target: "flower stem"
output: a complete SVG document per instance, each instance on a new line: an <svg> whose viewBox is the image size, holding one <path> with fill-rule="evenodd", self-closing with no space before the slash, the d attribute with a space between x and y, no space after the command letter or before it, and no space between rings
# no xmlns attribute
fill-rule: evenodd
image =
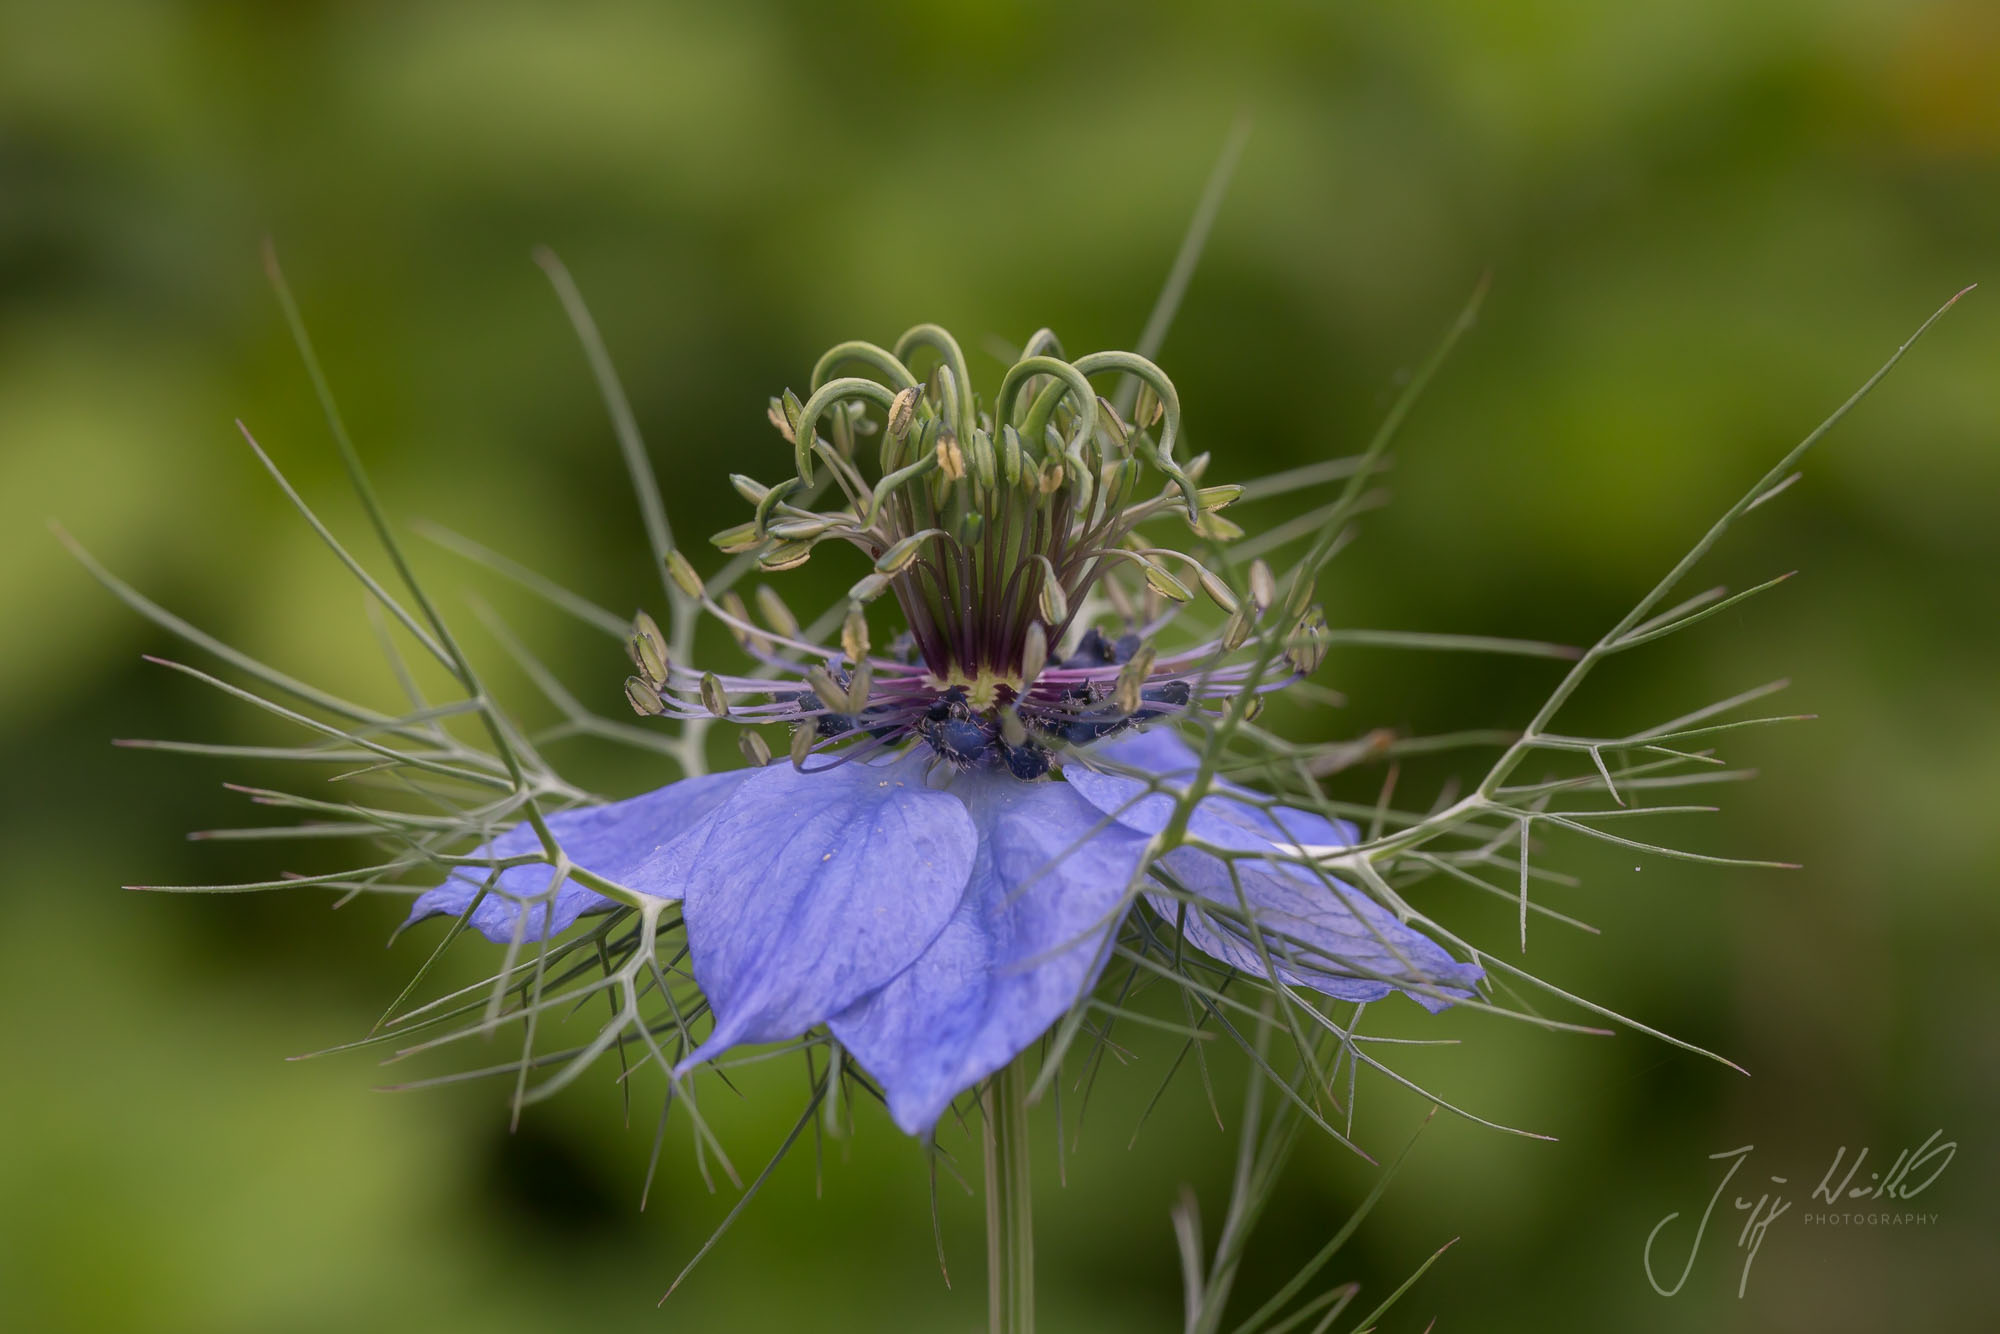
<svg viewBox="0 0 2000 1334"><path fill-rule="evenodd" d="M983 1097L990 1334L1032 1334L1034 1327L1032 1190L1027 1093L1032 1081L1025 1054L991 1077Z"/></svg>

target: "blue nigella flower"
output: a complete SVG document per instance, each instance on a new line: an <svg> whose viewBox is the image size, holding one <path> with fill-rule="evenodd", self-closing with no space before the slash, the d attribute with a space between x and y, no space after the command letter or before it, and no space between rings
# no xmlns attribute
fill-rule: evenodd
<svg viewBox="0 0 2000 1334"><path fill-rule="evenodd" d="M736 478L758 518L717 538L725 550L757 552L766 569L791 569L829 537L860 547L875 567L855 588L838 650L807 641L786 612L754 624L739 601L712 598L681 560L675 577L767 667L759 677L715 676L670 661L651 620L639 618L627 695L643 714L793 726L792 762L686 779L628 801L555 813L547 821L574 865L639 893L680 902L691 967L714 1024L683 1071L741 1045L791 1040L823 1024L884 1090L893 1119L909 1134L927 1133L955 1097L1006 1065L1090 992L1138 900L1197 950L1240 971L1351 1002L1402 992L1432 1011L1469 996L1482 975L1368 897L1309 864L1297 848L1352 845L1353 828L1217 779L1191 811L1182 838L1161 840L1200 761L1175 726L1235 694L1275 689L1315 667L1314 611L1287 627L1282 652L1243 662L1271 600L1268 590L1243 602L1189 555L1141 541L1140 526L1180 512L1202 537L1226 541L1235 529L1217 514L1236 488L1199 488L1172 455L1179 408L1157 367L1121 353L1063 362L1042 334L1006 378L989 417L976 409L955 343L919 329L890 351L849 343L821 362L809 400L773 402L773 419L795 444L798 476L773 488ZM464 871L418 897L411 919L459 913L492 941L542 940L615 903L570 880L548 897L549 867L517 864L488 879ZM1103 584L1127 569L1143 577L1137 595L1182 602L1195 582L1231 615L1215 639L1163 656L1151 641L1164 615L1114 638L1079 619ZM1154 396L1128 424L1088 392L1087 375L1109 370L1138 375ZM866 603L892 593L908 627L900 654L870 653ZM495 837L480 854L498 860L535 854L540 842L524 825ZM915 340L937 348L945 362L927 390L903 366ZM815 512L814 460L824 465L847 504ZM882 438L875 482L864 476L856 437L872 425ZM825 379L840 358L864 361L890 382ZM1141 496L1142 462L1167 479L1158 494Z"/></svg>

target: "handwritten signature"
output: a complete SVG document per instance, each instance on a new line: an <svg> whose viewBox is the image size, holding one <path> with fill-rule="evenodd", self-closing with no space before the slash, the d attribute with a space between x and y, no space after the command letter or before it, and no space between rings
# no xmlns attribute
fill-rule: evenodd
<svg viewBox="0 0 2000 1334"><path fill-rule="evenodd" d="M1857 1183L1871 1151L1864 1147L1849 1161L1846 1145L1836 1150L1828 1168L1808 1198L1833 1206L1866 1200L1909 1201L1930 1187L1956 1155L1957 1141L1941 1141L1941 1128L1914 1150L1904 1149L1885 1171L1873 1171ZM1709 1155L1709 1160L1728 1164L1700 1217L1679 1276L1669 1285L1663 1284L1654 1264L1654 1249L1664 1230L1682 1215L1679 1211L1667 1214L1651 1229L1644 1247L1643 1260L1648 1282L1663 1298L1678 1294L1690 1273L1719 1200L1755 1150L1754 1144ZM1745 1253L1736 1295L1743 1297L1754 1260L1772 1223L1792 1209L1794 1202L1779 1192L1764 1190L1753 1200L1740 1195L1733 1199L1733 1207L1746 1215L1734 1245ZM1808 1214L1806 1222L1837 1222L1862 1216ZM1881 1220L1935 1221L1935 1215L1881 1215ZM1778 1188L1790 1184L1787 1177L1772 1175L1767 1180Z"/></svg>

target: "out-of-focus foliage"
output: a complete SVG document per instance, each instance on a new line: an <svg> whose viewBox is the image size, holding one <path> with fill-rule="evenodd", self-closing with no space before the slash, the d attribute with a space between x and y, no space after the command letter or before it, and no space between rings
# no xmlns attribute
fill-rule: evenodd
<svg viewBox="0 0 2000 1334"><path fill-rule="evenodd" d="M507 1128L501 1088L385 1095L366 1060L281 1061L364 1032L426 946L381 947L393 905L136 897L121 881L213 881L312 866L312 849L179 843L181 831L243 821L223 782L271 775L107 748L113 734L267 739L263 723L136 659L167 645L70 565L43 526L57 515L117 570L253 652L387 699L357 592L263 478L230 423L240 416L336 525L356 519L256 259L275 237L377 482L399 515L438 519L622 609L657 589L590 377L529 250L556 248L593 302L687 533L741 517L723 475L781 454L762 407L829 343L930 319L1014 342L1049 323L1073 351L1133 340L1213 157L1240 111L1256 131L1163 361L1221 481L1354 450L1482 271L1495 275L1484 318L1411 423L1384 510L1322 585L1336 624L1591 640L1741 491L1953 289L1991 274L2000 222L2000 19L1976 0L1420 5L9 5L0 21L0 661L8 1094L0 1102L0 1325L54 1331L974 1328L981 1317L977 1204L941 1186L952 1290L936 1274L923 1157L872 1112L850 1142L793 1161L663 1314L650 1301L727 1208L671 1146L646 1214L634 1208L653 1127L599 1079ZM1465 1041L1412 1064L1484 1113L1562 1137L1552 1146L1440 1120L1360 1237L1347 1268L1379 1294L1449 1235L1465 1237L1395 1318L1474 1330L1967 1328L1996 1236L1996 854L2000 306L1976 293L1714 561L1735 587L1798 566L1802 578L1609 675L1583 707L1629 723L1789 674L1788 706L1823 718L1749 744L1765 774L1692 838L1710 850L1801 859L1802 873L1726 872L1555 848L1585 885L1547 900L1604 927L1602 938L1535 936L1537 971L1748 1066L1749 1081L1642 1038L1561 1038L1464 1014L1431 1026ZM1135 1067L1110 1070L1062 1186L1040 1194L1049 1329L1171 1329L1179 1301L1167 1212L1181 1184L1219 1191L1229 1153L1191 1079L1125 1148L1168 1049L1139 1045ZM1521 722L1553 668L1346 649L1322 670L1349 706L1276 715L1317 735ZM1736 1298L1738 1212L1724 1204L1681 1295L1656 1297L1638 1258L1655 1220L1706 1203L1719 1151L1747 1144L1794 1197ZM1891 1157L1938 1128L1962 1146L1910 1229L1806 1227L1807 1195L1838 1145ZM1321 1144L1298 1157L1241 1287L1253 1299L1317 1247L1370 1181L1364 1164ZM618 653L433 549L427 572L491 599L566 677L618 709ZM777 1066L713 1109L741 1160L757 1160L795 1115L804 1080ZM1363 1098L1364 1141L1391 1153L1422 1116L1415 1099L1382 1086ZM608 791L648 784L635 758L576 751L577 769ZM1501 939L1508 909L1470 901L1447 910ZM1400 800L1429 802L1444 769L1410 767Z"/></svg>

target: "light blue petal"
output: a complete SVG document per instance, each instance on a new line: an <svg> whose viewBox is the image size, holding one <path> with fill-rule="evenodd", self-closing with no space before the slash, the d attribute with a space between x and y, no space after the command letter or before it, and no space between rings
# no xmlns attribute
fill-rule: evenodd
<svg viewBox="0 0 2000 1334"><path fill-rule="evenodd" d="M1246 904L1280 980L1343 1000L1368 1001L1399 990L1433 1013L1449 1006L1448 997L1471 999L1469 987L1484 976L1479 965L1459 962L1428 937L1406 925L1368 895L1330 876L1324 879L1297 865L1251 859L1224 860L1189 847L1163 857L1160 866L1185 888L1229 911L1229 915L1205 911L1180 899L1165 893L1148 894L1149 905L1168 923L1180 922L1185 938L1203 952L1252 975L1267 978L1271 975L1242 918Z"/></svg>
<svg viewBox="0 0 2000 1334"><path fill-rule="evenodd" d="M1167 780L1192 778L1201 759L1173 726L1161 724L1141 731L1126 733L1086 750L1064 767L1065 778L1088 800L1130 827L1150 835L1165 827L1174 803L1165 792L1146 793L1148 785L1141 779L1094 770L1091 763L1122 765ZM1213 778L1209 793L1199 805L1197 819L1206 831L1197 835L1211 842L1228 843L1227 830L1215 828L1217 823L1244 829L1269 842L1347 847L1359 839L1354 825L1290 806L1266 806L1267 799L1237 784ZM1169 781L1168 788L1186 786Z"/></svg>
<svg viewBox="0 0 2000 1334"><path fill-rule="evenodd" d="M924 785L931 753L923 749L878 765L856 762L809 774L780 764L757 770L676 855L677 866L665 872L680 878L693 973L715 1015L709 1038L682 1063L682 1070L718 1055L733 1045L790 1039L839 1013L904 970L943 930L962 897L979 842L973 822L960 798Z"/></svg>
<svg viewBox="0 0 2000 1334"><path fill-rule="evenodd" d="M556 812L547 817L548 825L574 864L640 892L668 898L679 897L679 886L648 867L658 855L692 830L734 792L751 771L743 770L685 779L629 800ZM513 941L526 900L545 894L552 872L546 864L507 868L471 915L470 924L489 939L502 944ZM615 903L570 879L557 890L553 904L527 904L528 921L520 936L525 941L539 941L564 931L585 913L609 910ZM443 883L419 896L405 925L436 915L459 916L476 897L490 874L478 868L461 868ZM475 855L508 858L538 852L541 843L525 820L482 847Z"/></svg>
<svg viewBox="0 0 2000 1334"><path fill-rule="evenodd" d="M943 932L908 969L831 1021L832 1031L883 1088L893 1120L912 1136L928 1132L957 1095L1000 1068L1043 1034L1093 986L1109 956L1108 939L1123 918L1123 906L1147 839L1115 824L1061 783L1022 783L1004 774L973 774L958 777L950 790L964 799L980 832L980 849L962 900Z"/></svg>
<svg viewBox="0 0 2000 1334"><path fill-rule="evenodd" d="M1263 958L1241 919L1246 903L1281 980L1345 1000L1374 1000L1400 989L1432 1012L1472 995L1466 988L1485 976L1479 965L1458 962L1428 937L1405 925L1368 895L1339 881L1274 857L1225 860L1193 848L1180 848L1163 858L1160 865L1188 890L1234 913L1234 919L1188 904L1183 927L1187 940L1205 953L1254 976L1269 977ZM1065 767L1065 780L1093 805L1136 831L1152 834L1164 828L1173 812L1175 780L1192 776L1200 758L1170 727L1157 727L1095 747ZM1189 835L1213 845L1244 853L1277 852L1277 845L1298 843L1348 845L1358 840L1353 826L1295 808L1254 806L1255 794L1234 784L1218 783L1188 820ZM1148 896L1154 910L1170 923L1182 920L1182 900L1158 892ZM1093 770L1088 760L1116 763L1151 774L1160 782ZM1232 864L1242 884L1241 895L1229 871Z"/></svg>

